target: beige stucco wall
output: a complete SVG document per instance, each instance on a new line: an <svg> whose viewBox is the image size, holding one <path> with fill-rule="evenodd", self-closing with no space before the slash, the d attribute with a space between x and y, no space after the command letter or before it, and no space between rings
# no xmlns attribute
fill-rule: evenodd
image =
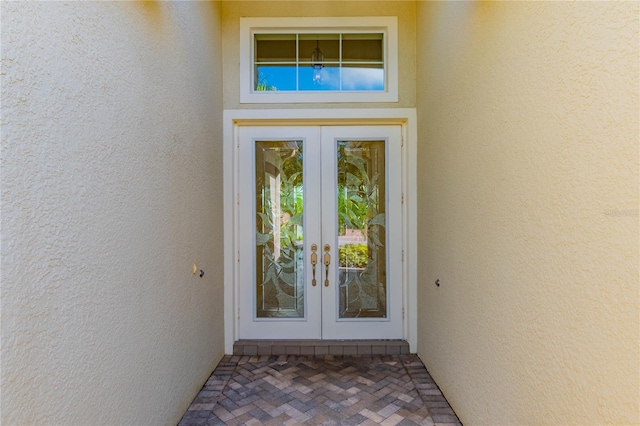
<svg viewBox="0 0 640 426"><path fill-rule="evenodd" d="M223 353L222 222L221 66L220 3L40 2L2 2L2 176L1 424L176 424ZM206 272L203 278L191 274L194 261Z"/></svg>
<svg viewBox="0 0 640 426"><path fill-rule="evenodd" d="M333 0L321 1L278 1L224 1L222 8L223 56L224 68L224 109L248 108L252 109L267 108L298 108L397 107L415 107L415 52L416 38L415 11L416 3L412 1L337 1ZM390 103L372 103L286 104L240 104L239 45L239 17L327 17L398 16L399 72L398 102Z"/></svg>
<svg viewBox="0 0 640 426"><path fill-rule="evenodd" d="M419 145L418 149L419 239L419 354L464 424L640 424L639 260L638 193L639 96L639 2L548 2L440 3L418 2L417 26Z"/></svg>

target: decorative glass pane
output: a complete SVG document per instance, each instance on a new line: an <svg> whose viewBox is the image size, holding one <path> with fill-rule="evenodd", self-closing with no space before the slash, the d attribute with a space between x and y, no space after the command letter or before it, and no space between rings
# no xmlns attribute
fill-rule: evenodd
<svg viewBox="0 0 640 426"><path fill-rule="evenodd" d="M385 141L337 141L338 218L339 270L339 318L387 318L386 242L386 200Z"/></svg>
<svg viewBox="0 0 640 426"><path fill-rule="evenodd" d="M302 141L256 141L256 318L304 318L303 220L303 149Z"/></svg>

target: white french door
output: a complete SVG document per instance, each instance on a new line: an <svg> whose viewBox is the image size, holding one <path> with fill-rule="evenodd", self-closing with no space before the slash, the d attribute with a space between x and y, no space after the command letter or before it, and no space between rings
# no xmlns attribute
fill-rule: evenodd
<svg viewBox="0 0 640 426"><path fill-rule="evenodd" d="M403 337L402 266L401 126L241 126L239 132L239 289L239 337L245 339L387 339Z"/></svg>

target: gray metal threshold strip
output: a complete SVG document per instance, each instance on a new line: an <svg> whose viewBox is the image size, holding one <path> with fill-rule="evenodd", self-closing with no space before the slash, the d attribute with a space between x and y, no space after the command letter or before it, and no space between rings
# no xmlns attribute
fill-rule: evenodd
<svg viewBox="0 0 640 426"><path fill-rule="evenodd" d="M313 356L336 355L405 355L410 353L408 343L403 340L239 340L234 343L233 355L249 356L260 355L296 355Z"/></svg>

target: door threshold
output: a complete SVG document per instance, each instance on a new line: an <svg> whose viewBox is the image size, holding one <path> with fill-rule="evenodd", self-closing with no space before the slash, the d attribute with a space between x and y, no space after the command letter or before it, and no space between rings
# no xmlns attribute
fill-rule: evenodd
<svg viewBox="0 0 640 426"><path fill-rule="evenodd" d="M409 354L409 344L404 340L237 340L233 346L233 355L251 356L260 355L298 355L313 356L336 355L402 355Z"/></svg>

